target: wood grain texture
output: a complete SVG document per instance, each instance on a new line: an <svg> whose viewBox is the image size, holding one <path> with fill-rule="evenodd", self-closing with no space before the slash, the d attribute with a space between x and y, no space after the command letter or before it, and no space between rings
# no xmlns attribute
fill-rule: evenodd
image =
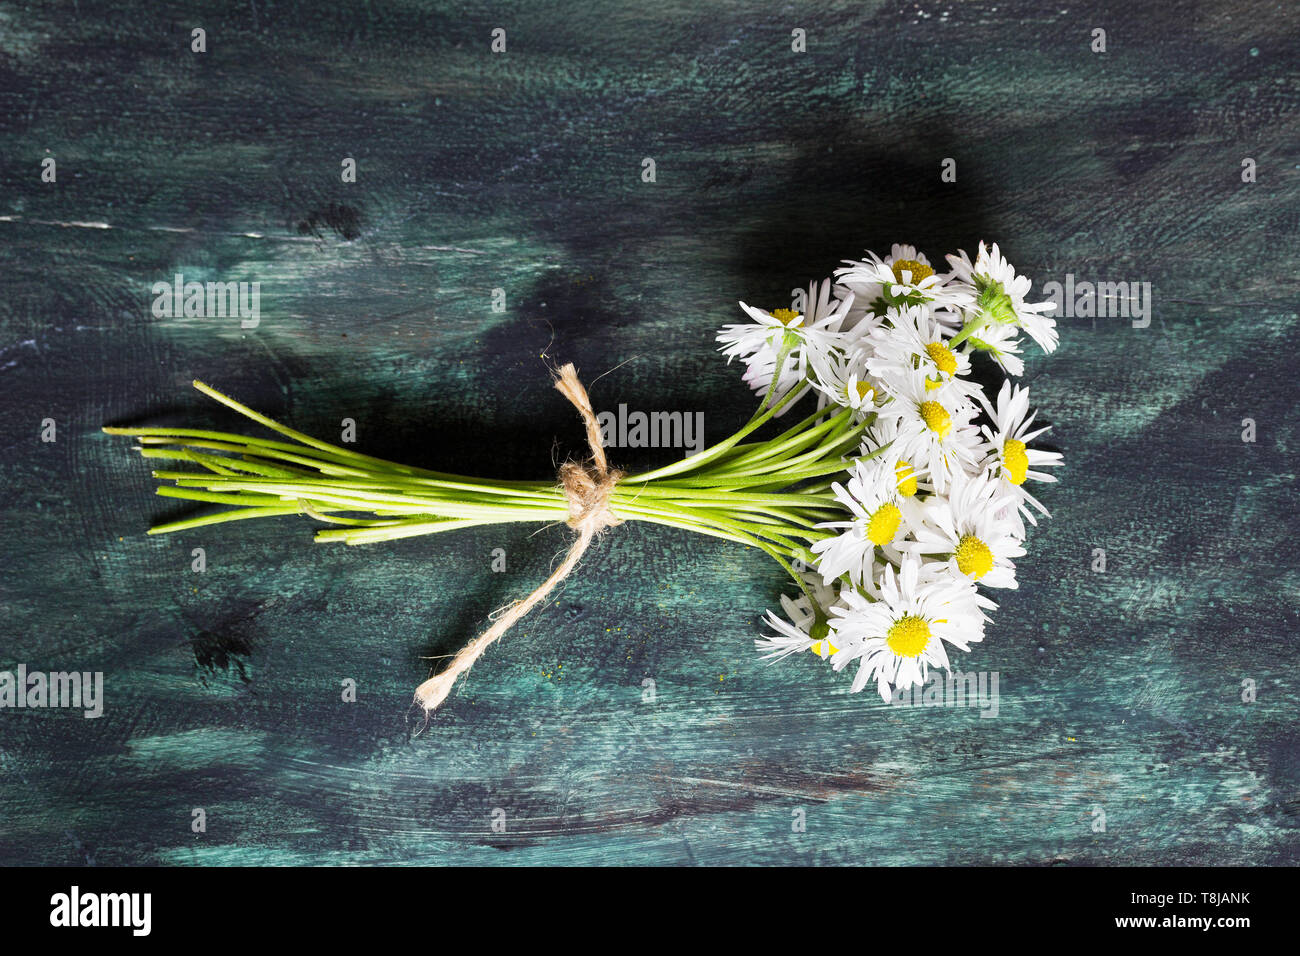
<svg viewBox="0 0 1300 956"><path fill-rule="evenodd" d="M1300 855L1294 353L1300 266L1300 10L1290 3L816 3L385 4L91 2L0 4L0 480L3 490L0 666L104 671L107 712L96 721L58 710L0 710L0 862L44 864L653 863L1295 863ZM933 256L991 238L1034 279L1148 280L1155 291L1152 323L1066 317L1058 354L1031 358L1026 377L1067 461L1013 592L966 666L1001 674L998 717L967 709L887 707L810 657L765 667L751 649L759 615L783 588L781 571L753 551L662 529L623 526L608 534L559 596L494 649L421 737L404 714L411 689L501 603L534 587L567 541L566 531L520 526L354 549L312 545L306 518L145 538L150 522L180 511L153 496L147 467L101 424L236 423L187 387L197 377L296 427L331 439L353 417L365 452L487 476L537 478L583 446L579 423L550 384L541 355L578 364L600 407L703 411L713 441L747 418L751 397L711 343L738 300L774 302L863 248L910 240ZM152 317L150 286L174 275L262 282L262 324ZM342 157L358 159L358 183L339 182ZM58 183L39 181L44 156L57 158ZM507 53L489 52L492 28L507 29ZM194 26L207 29L208 52L189 52ZM942 158L957 159L957 183L939 181ZM57 443L39 441L41 419L57 420ZM807 53L790 52L791 29L807 30ZM190 571L191 548L206 548L208 571ZM1257 160L1258 182L1241 182L1242 158ZM1107 30L1107 53L1089 50L1094 27ZM357 703L341 702L342 679L358 681ZM489 572L495 547L507 551L507 573ZM650 452L622 455L619 465L665 460ZM491 312L491 289L506 289L507 312ZM639 178L645 156L657 160L657 183ZM191 832L193 808L206 809L207 833ZM1257 422L1258 441L1242 442L1242 418Z"/></svg>

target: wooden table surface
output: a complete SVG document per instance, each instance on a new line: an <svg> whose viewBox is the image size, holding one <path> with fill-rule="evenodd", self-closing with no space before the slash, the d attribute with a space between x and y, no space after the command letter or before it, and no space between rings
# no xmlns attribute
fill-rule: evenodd
<svg viewBox="0 0 1300 956"><path fill-rule="evenodd" d="M958 2L425 4L20 2L0 6L0 483L0 669L103 671L105 713L0 709L0 862L44 864L1295 863L1300 855L1300 733L1297 729L1296 335L1300 264L1300 7L1283 2ZM188 511L154 496L148 467L102 424L241 424L187 386L197 377L298 428L337 441L343 418L355 419L360 451L476 475L540 479L583 446L578 419L549 384L547 363L576 362L599 408L704 411L709 440L725 437L748 416L752 398L712 342L741 299L770 306L864 249L914 241L932 257L992 239L1035 281L1150 282L1151 321L1066 315L1058 353L1030 358L1025 376L1068 464L1043 496L1055 518L1036 533L987 639L964 664L1000 676L999 709L889 707L809 656L768 667L755 657L758 616L785 587L780 570L756 551L665 529L625 525L608 534L558 595L495 648L422 735L407 711L411 689L505 602L537 584L570 538L567 529L517 525L359 548L315 545L305 516L145 537L151 522ZM153 315L151 286L180 272L190 281L260 281L260 323ZM668 461L675 451L619 451L620 465Z"/></svg>

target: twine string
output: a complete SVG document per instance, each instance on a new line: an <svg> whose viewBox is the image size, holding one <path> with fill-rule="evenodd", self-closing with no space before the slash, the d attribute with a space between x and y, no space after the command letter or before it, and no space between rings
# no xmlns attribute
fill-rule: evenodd
<svg viewBox="0 0 1300 956"><path fill-rule="evenodd" d="M465 645L442 672L428 679L415 690L415 701L427 714L436 709L450 694L456 681L469 670L488 648L537 605L573 571L598 533L621 522L610 509L610 496L624 472L609 467L601 440L599 424L586 390L579 380L574 366L571 362L560 369L554 385L577 409L585 425L591 460L586 463L566 462L558 471L558 482L567 499L569 517L566 524L579 533L564 559L546 581L522 600L515 600L494 612L495 621L488 629Z"/></svg>

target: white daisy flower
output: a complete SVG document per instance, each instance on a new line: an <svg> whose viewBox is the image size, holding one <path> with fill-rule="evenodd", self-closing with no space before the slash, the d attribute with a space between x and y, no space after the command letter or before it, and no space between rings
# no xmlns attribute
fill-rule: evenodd
<svg viewBox="0 0 1300 956"><path fill-rule="evenodd" d="M877 313L862 296L842 284L836 284L835 294L842 299L853 296L853 304L846 313L842 328L845 338L845 347L849 349L865 345L868 335L885 322L884 309ZM875 299L882 307L884 303L877 292Z"/></svg>
<svg viewBox="0 0 1300 956"><path fill-rule="evenodd" d="M982 639L987 618L982 610L995 608L994 604L976 593L974 586L964 579L955 578L909 556L896 574L892 567L885 568L880 579L880 600L871 600L847 588L841 593L842 605L831 609L831 639L839 648L830 658L837 672L855 660L860 662L851 690L857 692L873 679L883 700L890 702L893 688L903 689L926 682L930 666L951 670L945 643L963 651Z"/></svg>
<svg viewBox="0 0 1300 956"><path fill-rule="evenodd" d="M1024 486L1027 480L1055 482L1056 476L1036 469L1061 465L1063 457L1060 453L1028 448L1028 442L1049 430L1049 425L1030 431L1036 412L1029 412L1029 389L1004 381L994 407L981 392L979 397L994 426L980 426L990 449L983 465L997 474L1002 493L1014 499L1015 506L1009 519L1018 538L1025 537L1024 518L1034 525L1038 522L1033 509L1050 518L1049 512Z"/></svg>
<svg viewBox="0 0 1300 956"><path fill-rule="evenodd" d="M918 526L924 519L922 508L925 494L933 491L930 485L922 480L916 469L904 460L891 456L887 450L868 457L855 459L852 467L862 469L866 481L871 485L882 483L894 496L893 500L903 514L903 526L908 529ZM894 545L883 545L881 549L881 556L896 565L901 555Z"/></svg>
<svg viewBox="0 0 1300 956"><path fill-rule="evenodd" d="M955 391L926 389L924 373L918 371L911 378L894 384L891 388L893 399L879 413L880 418L893 417L897 422L897 432L893 446L901 457L926 472L934 489L941 493L946 491L951 473L976 469L982 453L982 443L978 429L971 421L978 412L974 402Z"/></svg>
<svg viewBox="0 0 1300 956"><path fill-rule="evenodd" d="M979 245L976 260L972 263L964 251L947 256L956 283L969 285L975 293L972 311L986 323L1014 325L1025 330L1045 352L1050 353L1056 348L1058 337L1055 320L1042 314L1055 308L1054 302L1026 303L1025 298L1031 287L1031 279L1018 273L1002 255L996 242L989 249L982 240Z"/></svg>
<svg viewBox="0 0 1300 956"><path fill-rule="evenodd" d="M764 659L776 661L794 653L811 650L824 659L836 650L828 639L829 630L827 620L828 611L839 601L835 589L824 584L818 574L810 572L799 575L817 599L816 606L802 590L794 598L782 594L780 601L787 618L783 619L770 610L766 612L765 623L776 632L755 641L756 646L763 654Z"/></svg>
<svg viewBox="0 0 1300 956"><path fill-rule="evenodd" d="M907 306L901 308L889 307L886 324L874 331L870 338L872 353L867 362L867 370L888 389L894 384L911 378L918 369L924 372L926 390L938 390L947 385L969 398L981 391L978 385L964 378L970 373L970 359L965 353L955 351L946 344L950 334L926 306Z"/></svg>
<svg viewBox="0 0 1300 956"><path fill-rule="evenodd" d="M753 322L725 325L716 337L729 360L739 358L748 365L743 379L755 391L766 392L775 376L779 377L773 400L778 400L805 383L811 358L825 356L838 347L841 341L840 328L852 299L831 298L831 280L810 284L807 299L807 311L803 313L783 308L767 311L750 306L743 301L739 304ZM793 343L781 370L775 369L778 357L787 342Z"/></svg>
<svg viewBox="0 0 1300 956"><path fill-rule="evenodd" d="M846 266L835 272L841 285L854 294L856 300L870 312L881 316L889 306L914 305L927 303L938 309L955 309L972 306L973 296L969 287L949 284L949 276L937 274L928 259L911 246L897 244L892 247L890 256L884 259L868 250L866 260L845 260Z"/></svg>
<svg viewBox="0 0 1300 956"><path fill-rule="evenodd" d="M883 298L886 285L899 281L892 268L895 262L900 263L900 271L912 272L911 263L923 268L916 269L918 281L926 276L919 274L928 271L928 275L934 273L933 266L925 255L912 245L894 243L889 254L882 259L870 250L866 250L867 260L872 263L880 262L890 267L888 277L881 276L879 281L858 277L851 278L847 286L855 295L854 312L861 312L883 318L888 305ZM844 260L849 267L839 270L839 274L846 275L852 271L852 267L864 263L856 260Z"/></svg>
<svg viewBox="0 0 1300 956"><path fill-rule="evenodd" d="M777 350L765 343L753 354L742 359L746 366L741 380L756 393L766 394L776 372ZM803 352L797 348L788 353L780 373L780 378L772 399L777 402L794 390L806 391L808 387L806 362ZM778 415L783 414L792 406L788 405ZM797 402L797 397L791 405Z"/></svg>
<svg viewBox="0 0 1300 956"><path fill-rule="evenodd" d="M989 355L1005 373L1011 376L1020 376L1024 370L1024 363L1021 354L1018 328L1013 325L1002 325L994 323L985 325L968 337L962 344L966 353L980 351Z"/></svg>
<svg viewBox="0 0 1300 956"><path fill-rule="evenodd" d="M878 417L866 433L861 446L862 455L874 457L866 459L872 467L879 467L893 472L898 493L904 501L914 501L919 493L931 493L934 487L928 482L925 469L918 466L902 454L902 446L894 443L899 434L899 418L891 416Z"/></svg>
<svg viewBox="0 0 1300 956"><path fill-rule="evenodd" d="M945 560L953 573L988 587L1017 588L1013 559L1026 554L1007 517L1015 511L1013 497L1002 493L998 479L986 473L970 476L957 472L952 478L949 494L927 501L926 523L914 530L915 540L903 546L914 554L932 556Z"/></svg>
<svg viewBox="0 0 1300 956"><path fill-rule="evenodd" d="M818 569L827 585L846 573L855 586L861 587L865 581L874 577L876 548L894 548L908 532L895 479L890 472L878 468L872 469L862 460L852 466L847 486L833 482L832 489L836 498L852 515L852 520L845 522L830 522L819 524L817 528L842 530L837 536L815 542L810 549L819 556Z"/></svg>
<svg viewBox="0 0 1300 956"><path fill-rule="evenodd" d="M810 384L819 392L820 408L830 404L851 408L860 413L859 420L878 409L887 399L883 389L867 372L867 351L858 349L851 351L834 350L827 355L812 359L813 373Z"/></svg>

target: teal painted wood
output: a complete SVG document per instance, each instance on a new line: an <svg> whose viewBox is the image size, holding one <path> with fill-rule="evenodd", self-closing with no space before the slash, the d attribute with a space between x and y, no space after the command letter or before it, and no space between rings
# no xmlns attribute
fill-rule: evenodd
<svg viewBox="0 0 1300 956"><path fill-rule="evenodd" d="M1296 863L1297 851L1295 392L1291 344L1297 330L1297 9L1281 3L1109 5L824 3L803 12L786 4L423 5L205 4L192 10L82 0L77 9L11 4L1 34L0 384L4 526L0 666L104 671L106 704L98 721L57 710L0 710L0 861L12 863ZM495 649L421 737L405 717L411 688L500 604L536 585L568 534L522 526L356 549L312 545L306 518L145 538L149 523L182 510L154 497L147 468L102 423L236 424L186 386L196 376L301 429L333 438L350 416L366 452L495 477L544 477L583 441L540 356L578 363L599 407L704 411L710 440L746 419L751 398L711 345L738 298L773 303L862 249L913 240L932 256L992 238L1034 279L1151 282L1153 320L1064 318L1059 353L1031 358L1027 375L1068 466L1044 497L1056 517L1033 536L1021 581L966 666L1001 676L996 719L969 708L889 708L811 658L765 667L752 651L758 615L784 587L780 570L751 550L638 525L612 531L558 596ZM261 325L150 316L151 285L180 271L186 278L261 281ZM207 53L189 52L191 27L207 30ZM492 28L507 30L507 53L489 53ZM57 183L39 181L44 156L57 159ZM807 30L807 54L790 52L792 29ZM339 181L346 156L358 160L358 182ZM957 160L957 183L939 181L943 158ZM57 443L38 440L43 418L57 421ZM189 570L194 547L206 549L207 572ZM641 182L642 158L655 158L657 182ZM505 549L507 572L490 572L492 549ZM1107 30L1107 53L1089 50L1096 27ZM1258 182L1242 183L1244 158L1258 163Z"/></svg>

